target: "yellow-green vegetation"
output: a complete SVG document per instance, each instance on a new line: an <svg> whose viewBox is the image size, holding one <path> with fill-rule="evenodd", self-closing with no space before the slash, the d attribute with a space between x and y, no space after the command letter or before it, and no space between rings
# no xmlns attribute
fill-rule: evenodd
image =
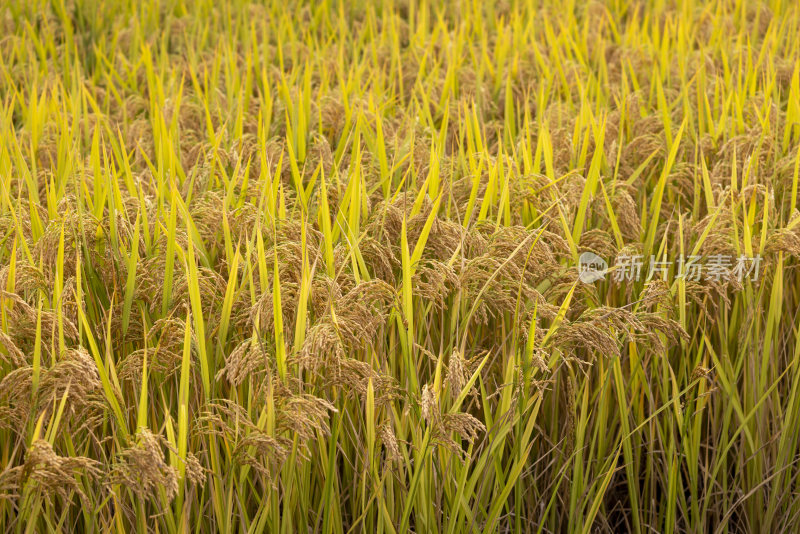
<svg viewBox="0 0 800 534"><path fill-rule="evenodd" d="M12 532L442 532L787 532L800 530L800 320L798 175L800 159L800 8L796 0L506 1L324 0L315 3L196 0L3 0L0 11L0 530ZM761 257L759 276L682 277L678 257L710 259ZM579 277L579 256L588 251L609 261L611 272L596 282ZM642 255L642 278L620 276L620 258ZM669 266L647 280L650 257Z"/></svg>

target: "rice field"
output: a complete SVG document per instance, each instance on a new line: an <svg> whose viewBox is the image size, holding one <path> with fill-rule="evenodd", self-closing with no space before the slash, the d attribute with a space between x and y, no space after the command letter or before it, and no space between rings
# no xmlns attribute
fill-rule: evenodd
<svg viewBox="0 0 800 534"><path fill-rule="evenodd" d="M241 0L0 0L0 532L398 533L800 532L800 210L800 6L796 0L509 0L247 1Z"/></svg>

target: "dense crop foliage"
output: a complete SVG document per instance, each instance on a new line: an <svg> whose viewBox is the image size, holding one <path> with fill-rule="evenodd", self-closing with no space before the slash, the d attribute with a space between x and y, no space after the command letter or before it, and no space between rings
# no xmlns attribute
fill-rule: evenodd
<svg viewBox="0 0 800 534"><path fill-rule="evenodd" d="M0 531L237 532L771 532L800 530L800 320L798 175L800 166L800 8L795 0L487 1L273 2L156 0L3 0L0 7ZM578 275L587 251L611 267L595 279ZM757 261L758 272L735 270L738 261ZM687 257L707 270L686 275ZM640 258L641 273L624 267L630 258Z"/></svg>

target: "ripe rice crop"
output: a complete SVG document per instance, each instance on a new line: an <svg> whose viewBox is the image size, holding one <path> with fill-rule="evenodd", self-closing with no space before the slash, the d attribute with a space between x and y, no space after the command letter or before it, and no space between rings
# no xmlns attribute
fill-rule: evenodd
<svg viewBox="0 0 800 534"><path fill-rule="evenodd" d="M318 532L326 534L420 532L800 532L800 305L798 180L800 172L800 9L796 0L559 0L406 0L293 2L228 0L3 0L0 7L0 530L6 532Z"/></svg>

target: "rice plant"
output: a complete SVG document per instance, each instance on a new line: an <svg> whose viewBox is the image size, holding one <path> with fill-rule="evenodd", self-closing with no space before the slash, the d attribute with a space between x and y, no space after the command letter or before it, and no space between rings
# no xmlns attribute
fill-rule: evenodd
<svg viewBox="0 0 800 534"><path fill-rule="evenodd" d="M318 2L225 0L0 0L0 530L7 532L437 533L478 532L791 532L800 530L800 307L798 178L800 167L800 7L795 0L560 0L322 0Z"/></svg>

